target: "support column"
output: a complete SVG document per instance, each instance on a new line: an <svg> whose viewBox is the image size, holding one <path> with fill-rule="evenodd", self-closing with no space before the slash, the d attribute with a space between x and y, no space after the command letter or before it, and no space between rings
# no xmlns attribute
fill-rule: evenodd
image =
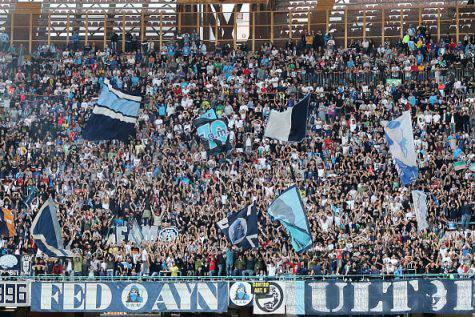
<svg viewBox="0 0 475 317"><path fill-rule="evenodd" d="M274 13L272 10L271 15L271 30L270 39L272 44L274 44Z"/></svg>
<svg viewBox="0 0 475 317"><path fill-rule="evenodd" d="M13 12L10 17L10 46L12 46L14 42L14 23L15 15Z"/></svg>
<svg viewBox="0 0 475 317"><path fill-rule="evenodd" d="M383 9L381 9L381 44L383 45L385 41L385 10Z"/></svg>
<svg viewBox="0 0 475 317"><path fill-rule="evenodd" d="M329 32L329 26L330 10L328 9L326 9L325 25L326 34L327 33Z"/></svg>
<svg viewBox="0 0 475 317"><path fill-rule="evenodd" d="M180 10L178 13L178 33L181 34L182 32L182 13Z"/></svg>
<svg viewBox="0 0 475 317"><path fill-rule="evenodd" d="M68 12L67 16L66 25L66 44L69 45L70 31L70 17Z"/></svg>
<svg viewBox="0 0 475 317"><path fill-rule="evenodd" d="M159 44L160 50L162 49L163 45L163 11L160 11L160 18L159 35Z"/></svg>
<svg viewBox="0 0 475 317"><path fill-rule="evenodd" d="M126 24L125 12L122 16L122 52L125 52L125 39L126 27L125 28Z"/></svg>
<svg viewBox="0 0 475 317"><path fill-rule="evenodd" d="M103 48L105 51L107 44L107 22L108 18L106 13L104 16L104 24L103 41Z"/></svg>
<svg viewBox="0 0 475 317"><path fill-rule="evenodd" d="M289 39L293 40L292 39L292 37L293 31L292 33L293 27L292 23L293 21L293 12L291 11L289 11L289 26L288 33ZM271 30L273 31L273 11L271 17L272 18L271 22L272 24L272 28ZM273 34L273 32L271 33Z"/></svg>
<svg viewBox="0 0 475 317"><path fill-rule="evenodd" d="M140 36L140 40L142 44L144 42L145 32L145 15L143 9L141 12L141 19Z"/></svg>
<svg viewBox="0 0 475 317"><path fill-rule="evenodd" d="M33 14L30 13L29 16L29 54L31 54L32 50L32 46L33 28Z"/></svg>
<svg viewBox="0 0 475 317"><path fill-rule="evenodd" d="M255 13L253 10L252 15L252 50L254 53L255 49Z"/></svg>
<svg viewBox="0 0 475 317"><path fill-rule="evenodd" d="M209 29L211 28L210 21L209 5L207 4L203 4L204 9L203 16L203 24L202 22L203 28L203 39L205 42L208 41L208 45L210 45L211 44L210 39L211 30Z"/></svg>
<svg viewBox="0 0 475 317"><path fill-rule="evenodd" d="M237 48L237 16L238 14L237 9L237 5L235 5L233 11L234 11L233 20L234 18L233 36L233 45L235 51Z"/></svg>
<svg viewBox="0 0 475 317"><path fill-rule="evenodd" d="M307 13L307 33L310 34L311 28L311 13L310 8Z"/></svg>
<svg viewBox="0 0 475 317"><path fill-rule="evenodd" d="M422 7L419 7L418 12L418 26L420 27L422 24Z"/></svg>
<svg viewBox="0 0 475 317"><path fill-rule="evenodd" d="M345 8L344 19L344 48L347 49L348 45L348 10L349 9Z"/></svg>
<svg viewBox="0 0 475 317"><path fill-rule="evenodd" d="M219 13L216 9L215 16L216 14L215 19L215 33L214 31L215 39L215 49L218 45L219 38L218 31L218 19L219 21L218 15Z"/></svg>
<svg viewBox="0 0 475 317"><path fill-rule="evenodd" d="M201 13L199 12L198 5L196 5L197 9L196 7L196 31L198 35L199 37L200 35L200 17Z"/></svg>
<svg viewBox="0 0 475 317"><path fill-rule="evenodd" d="M441 19L441 15L440 8L438 8L437 11L437 41L440 41L440 33Z"/></svg>
<svg viewBox="0 0 475 317"><path fill-rule="evenodd" d="M48 32L47 35L48 33L47 41L49 47L51 44L51 13L48 13Z"/></svg>
<svg viewBox="0 0 475 317"><path fill-rule="evenodd" d="M459 22L460 16L459 9L459 5L457 5L456 8L456 41L458 45L460 34L460 20Z"/></svg>
<svg viewBox="0 0 475 317"><path fill-rule="evenodd" d="M87 47L88 43L88 32L89 34L88 26L88 14L86 11L85 18L85 44Z"/></svg>
<svg viewBox="0 0 475 317"><path fill-rule="evenodd" d="M362 25L363 23L362 27L363 25L363 32L362 37L363 35L363 40L367 39L366 38L366 10L364 10L363 16L363 20Z"/></svg>
<svg viewBox="0 0 475 317"><path fill-rule="evenodd" d="M403 19L403 11L401 8L400 17L400 38L402 39L404 36Z"/></svg>

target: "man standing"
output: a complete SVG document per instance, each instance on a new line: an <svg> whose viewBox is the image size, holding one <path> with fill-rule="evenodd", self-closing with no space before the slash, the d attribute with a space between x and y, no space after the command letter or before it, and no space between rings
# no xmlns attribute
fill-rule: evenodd
<svg viewBox="0 0 475 317"><path fill-rule="evenodd" d="M463 195L461 203L461 215L462 213L461 220L461 225L463 230L465 231L468 227L470 223L471 217L471 213L472 213L470 204L469 203L465 197Z"/></svg>
<svg viewBox="0 0 475 317"><path fill-rule="evenodd" d="M229 276L233 274L233 267L234 261L233 254L232 245L228 245L228 246L225 251L226 263L226 275Z"/></svg>

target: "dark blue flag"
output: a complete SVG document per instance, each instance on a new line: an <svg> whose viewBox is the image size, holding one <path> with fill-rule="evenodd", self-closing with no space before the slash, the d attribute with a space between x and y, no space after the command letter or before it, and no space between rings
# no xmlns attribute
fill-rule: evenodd
<svg viewBox="0 0 475 317"><path fill-rule="evenodd" d="M59 257L72 256L72 253L64 248L61 232L61 228L57 216L57 208L52 199L50 197L43 205L33 221L31 231L34 241L38 249L50 257Z"/></svg>
<svg viewBox="0 0 475 317"><path fill-rule="evenodd" d="M195 119L193 123L197 130L197 134L201 139L209 155L210 154L216 154L228 151L230 148L229 137L229 133L228 129L227 122L224 118L217 118L215 111L211 109L196 119Z"/></svg>
<svg viewBox="0 0 475 317"><path fill-rule="evenodd" d="M257 214L255 205L250 205L238 212L234 213L218 222L217 224L219 228L233 245L238 245L245 249L249 249L256 248L258 244L258 235Z"/></svg>

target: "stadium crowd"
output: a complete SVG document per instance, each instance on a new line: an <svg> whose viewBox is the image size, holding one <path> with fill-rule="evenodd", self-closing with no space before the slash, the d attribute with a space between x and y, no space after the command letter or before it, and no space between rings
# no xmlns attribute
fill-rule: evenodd
<svg viewBox="0 0 475 317"><path fill-rule="evenodd" d="M398 275L417 273L475 274L475 235L470 224L474 198L473 139L475 39L467 36L458 43L445 38L438 42L423 28L410 28L401 42L377 46L368 40L352 43L348 49L338 48L331 36L319 34L305 35L295 43L290 41L281 49L266 43L255 53L245 49L235 51L225 47L212 51L193 34L184 34L161 50L145 45L136 50L118 52L116 43L109 48L43 46L30 58L25 58L19 48L7 47L0 54L0 181L0 206L15 211L16 236L0 241L1 253L31 256L31 274L102 275L275 275L284 274L313 275L340 274ZM84 141L81 133L97 99L101 84L106 76L122 91L140 93L144 96L135 138L128 143ZM420 174L416 183L407 188L401 185L384 137L381 121L399 116L404 109L411 111ZM294 253L284 227L269 220L266 209L279 193L293 184L300 189L314 239L313 247L301 255ZM72 259L48 259L36 250L29 231L33 218L47 197L52 197L58 206L64 241L75 255ZM283 143L262 137L270 109L284 110L308 92L313 95L306 139L299 144ZM215 223L252 202L256 203L259 220L259 248L244 252L230 245ZM232 150L215 156L208 155L193 129L192 120L209 107L228 120ZM115 242L114 226L132 223L133 218L142 226L175 227L179 232L177 238L169 242L158 238L137 244L131 241ZM429 228L419 233L411 204L411 188L428 192ZM317 82L317 74L344 73L337 81ZM360 81L352 77L362 73L372 74L374 81ZM453 76L451 69L462 69L471 76ZM401 78L396 83L388 78Z"/></svg>

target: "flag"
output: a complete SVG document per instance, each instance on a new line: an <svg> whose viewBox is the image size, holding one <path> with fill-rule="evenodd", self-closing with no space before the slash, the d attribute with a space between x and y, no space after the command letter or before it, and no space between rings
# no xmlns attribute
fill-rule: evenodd
<svg viewBox="0 0 475 317"><path fill-rule="evenodd" d="M300 253L310 248L313 242L308 221L304 211L304 207L300 195L296 186L292 186L282 193L269 207L267 211L273 221L278 220L282 224L283 224L292 239L292 245L295 251Z"/></svg>
<svg viewBox="0 0 475 317"><path fill-rule="evenodd" d="M411 119L409 111L406 111L399 117L391 121L382 123L385 131L385 137L400 177L401 183L406 186L417 180L418 175L417 158L415 150Z"/></svg>
<svg viewBox="0 0 475 317"><path fill-rule="evenodd" d="M34 241L38 249L50 257L57 257L72 256L71 252L64 249L60 225L57 216L57 208L52 199L50 197L43 205L33 221L31 231Z"/></svg>
<svg viewBox="0 0 475 317"><path fill-rule="evenodd" d="M255 204L244 207L241 211L232 214L218 222L217 225L223 233L233 245L238 245L245 249L251 249L257 247L258 243L258 235L257 214Z"/></svg>
<svg viewBox="0 0 475 317"><path fill-rule="evenodd" d="M1 211L0 216L0 236L5 237L14 237L15 235L14 219L13 214L11 210L5 208L1 208L0 211Z"/></svg>
<svg viewBox="0 0 475 317"><path fill-rule="evenodd" d="M461 160L462 161L454 162L453 164L454 170L457 171L462 170L467 168L467 165L465 161Z"/></svg>
<svg viewBox="0 0 475 317"><path fill-rule="evenodd" d="M413 190L412 193L413 204L413 208L415 213L418 226L418 230L419 232L429 227L427 221L427 195L422 191L417 190Z"/></svg>
<svg viewBox="0 0 475 317"><path fill-rule="evenodd" d="M281 141L298 142L302 141L306 135L306 130L307 120L311 95L308 94L294 106L286 110L281 112L274 110L270 112L269 118L265 129L264 136L269 138L276 139Z"/></svg>
<svg viewBox="0 0 475 317"><path fill-rule="evenodd" d="M227 123L225 119L218 118L215 113L214 109L211 109L193 121L193 125L196 127L198 135L202 141L209 155L210 154L217 154L228 151L230 147L229 138L229 133Z"/></svg>
<svg viewBox="0 0 475 317"><path fill-rule="evenodd" d="M108 79L105 78L99 98L87 123L83 134L85 139L94 141L103 140L118 140L127 141L130 137L135 135L135 125L137 121L141 98L140 96L135 96L124 93L112 87Z"/></svg>

